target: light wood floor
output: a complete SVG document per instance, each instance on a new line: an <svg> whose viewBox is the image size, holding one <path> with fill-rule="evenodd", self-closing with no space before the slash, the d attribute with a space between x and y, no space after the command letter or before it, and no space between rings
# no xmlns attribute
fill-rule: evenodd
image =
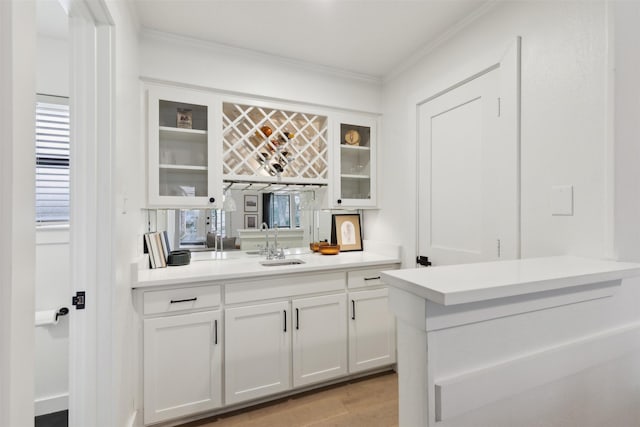
<svg viewBox="0 0 640 427"><path fill-rule="evenodd" d="M386 373L375 376L317 390L244 410L186 424L180 427L226 427L230 426L265 427L306 427L310 426L379 427L387 427L398 426L398 406L397 373Z"/></svg>

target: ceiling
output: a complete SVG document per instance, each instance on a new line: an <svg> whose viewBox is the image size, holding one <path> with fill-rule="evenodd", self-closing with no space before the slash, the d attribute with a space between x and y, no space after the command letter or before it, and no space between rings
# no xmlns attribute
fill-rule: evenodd
<svg viewBox="0 0 640 427"><path fill-rule="evenodd" d="M486 0L286 0L133 0L142 28L175 34L323 66L377 78L383 78L425 46L434 42L451 28L492 1Z"/></svg>

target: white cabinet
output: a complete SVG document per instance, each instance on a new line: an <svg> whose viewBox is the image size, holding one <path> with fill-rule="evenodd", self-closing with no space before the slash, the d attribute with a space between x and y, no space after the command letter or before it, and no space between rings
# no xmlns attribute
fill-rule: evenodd
<svg viewBox="0 0 640 427"><path fill-rule="evenodd" d="M222 128L220 100L215 96L199 91L152 86L148 88L148 197L149 207L185 207L218 208L222 205L222 172L221 147L219 138L215 138L215 131Z"/></svg>
<svg viewBox="0 0 640 427"><path fill-rule="evenodd" d="M332 190L333 197L330 206L337 208L374 208L377 204L376 195L377 153L377 119L368 116L335 114L333 138L332 142L334 151Z"/></svg>
<svg viewBox="0 0 640 427"><path fill-rule="evenodd" d="M346 312L346 295L342 294L296 299L292 301L293 361L293 386L298 387L335 378L347 374L347 335Z"/></svg>
<svg viewBox="0 0 640 427"><path fill-rule="evenodd" d="M395 318L388 308L388 289L382 289L352 292L348 294L350 307L349 332L349 372L353 373L392 364L396 361L395 324Z"/></svg>
<svg viewBox="0 0 640 427"><path fill-rule="evenodd" d="M291 329L290 304L287 300L279 302L225 309L225 401L227 405L276 393L287 390L291 387L290 369L291 357Z"/></svg>
<svg viewBox="0 0 640 427"><path fill-rule="evenodd" d="M144 424L153 423L220 407L222 402L221 397L222 388L221 313L219 310L144 319L144 330L143 360L144 366Z"/></svg>

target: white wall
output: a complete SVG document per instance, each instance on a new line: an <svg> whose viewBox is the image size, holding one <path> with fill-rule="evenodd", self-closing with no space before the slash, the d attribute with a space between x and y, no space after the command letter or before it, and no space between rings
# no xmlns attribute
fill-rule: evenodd
<svg viewBox="0 0 640 427"><path fill-rule="evenodd" d="M16 0L0 1L0 92L0 179L0 228L3 232L0 245L0 426L27 426L33 423L34 376L33 371L34 338L35 238L34 222L35 218L35 182L33 149L34 145L35 83L36 28L34 3Z"/></svg>
<svg viewBox="0 0 640 427"><path fill-rule="evenodd" d="M35 414L39 415L68 409L68 387L69 327L68 318L63 317L57 325L45 326L36 328L35 361ZM41 227L36 230L36 277L35 304L36 310L44 310L57 309L64 306L69 307L69 299L71 294L70 279L69 234L68 228L53 228ZM38 36L37 43L36 91L41 94L64 96L69 96L69 41Z"/></svg>
<svg viewBox="0 0 640 427"><path fill-rule="evenodd" d="M128 426L138 405L135 401L138 375L135 350L138 337L135 333L131 289L131 264L143 251L138 237L142 235L142 210L145 194L144 188L146 168L144 139L142 128L142 103L139 79L139 57L137 28L127 2L106 2L116 30L114 39L115 53L115 138L113 179L115 251L115 281L112 296L112 389L107 391L113 399L113 408L110 421L103 425Z"/></svg>
<svg viewBox="0 0 640 427"><path fill-rule="evenodd" d="M57 39L43 36L38 36L37 41L37 50L36 87L37 93L46 95L69 96L69 44L68 40Z"/></svg>
<svg viewBox="0 0 640 427"><path fill-rule="evenodd" d="M192 85L207 88L318 105L372 112L380 112L380 82L355 78L345 75L334 74L296 63L279 61L266 55L254 54L187 39L180 39L146 33L141 39L140 75L149 78Z"/></svg>
<svg viewBox="0 0 640 427"><path fill-rule="evenodd" d="M368 238L399 242L405 247L405 261L411 266L415 257L416 191L415 141L409 139L411 118L415 116L415 97L432 95L437 83L450 80L456 76L467 77L465 70L473 70L487 54L498 58L518 36L522 36L522 257L568 253L591 256L606 256L606 196L605 155L606 151L606 61L607 21L604 2L549 2L527 1L500 3L432 52L421 61L384 84L383 102L384 108L381 158L385 159L379 179L381 208L377 215L369 215L367 222ZM575 197L574 216L566 217L551 216L549 201L551 185L573 184Z"/></svg>
<svg viewBox="0 0 640 427"><path fill-rule="evenodd" d="M416 241L414 236L416 177L414 161L415 142L408 139L408 127L415 110L415 98L437 82L456 76L487 54L494 55L502 50L519 34L522 40L522 257L569 254L606 258L611 255L612 230L615 225L615 248L620 259L640 261L640 204L638 194L640 148L637 141L640 136L640 87L637 81L640 59L637 47L640 4L617 2L615 44L616 76L615 123L608 122L612 112L609 102L611 69L610 10L604 2L547 2L529 1L500 3L411 68L398 75L384 86L384 120L382 156L391 168L383 166L380 178L382 209L367 221L369 236L378 240L397 240L405 244L407 265L413 265ZM446 426L512 426L569 425L573 426L638 425L640 417L637 404L640 386L639 351L627 356L481 408L447 422ZM609 305L609 315L602 311L591 320L598 327L622 327L639 321L640 280L627 280L616 296L601 303ZM549 188L557 184L573 184L575 193L574 216L554 217L550 215ZM615 223L611 217L613 199L609 160L613 147L615 151ZM615 147L608 138L609 126L615 124ZM404 165L403 174L395 172L396 165Z"/></svg>

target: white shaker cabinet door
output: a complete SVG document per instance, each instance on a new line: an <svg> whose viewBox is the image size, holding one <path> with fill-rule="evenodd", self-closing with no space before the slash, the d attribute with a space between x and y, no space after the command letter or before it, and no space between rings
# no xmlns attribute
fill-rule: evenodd
<svg viewBox="0 0 640 427"><path fill-rule="evenodd" d="M391 365L396 362L395 318L388 308L388 289L382 289L349 293L349 372L353 373L379 367Z"/></svg>
<svg viewBox="0 0 640 427"><path fill-rule="evenodd" d="M297 387L327 380L347 374L347 336L346 313L346 298L344 294L322 296L293 300L292 312L293 350L293 385Z"/></svg>
<svg viewBox="0 0 640 427"><path fill-rule="evenodd" d="M227 405L261 397L287 390L291 387L290 374L291 348L291 328L290 305L287 301L243 307L225 309L225 401Z"/></svg>
<svg viewBox="0 0 640 427"><path fill-rule="evenodd" d="M144 424L153 423L216 408L221 406L221 331L221 311L208 311L199 313L144 319Z"/></svg>

